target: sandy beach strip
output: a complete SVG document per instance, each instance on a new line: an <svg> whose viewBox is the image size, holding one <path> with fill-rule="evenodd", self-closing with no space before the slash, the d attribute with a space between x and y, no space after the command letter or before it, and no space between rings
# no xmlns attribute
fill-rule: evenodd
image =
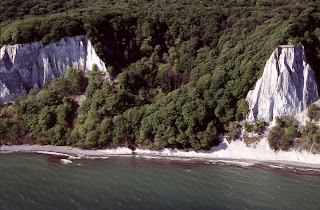
<svg viewBox="0 0 320 210"><path fill-rule="evenodd" d="M24 152L29 153L37 153L54 155L67 156L76 157L74 156L84 157L99 156L124 155L130 155L132 154L132 150L128 148L123 147L119 147L115 149L93 150L85 150L73 147L65 146L43 145L3 145L1 146L0 147L0 153Z"/></svg>
<svg viewBox="0 0 320 210"><path fill-rule="evenodd" d="M262 162L284 164L289 165L293 165L303 167L320 168L320 154L313 154L309 152L304 150L300 151L293 150L285 151L273 151L269 146L267 139L263 138L257 143L251 146L247 146L244 142L239 140L233 141L229 143L224 139L217 147L213 147L208 151L198 150L200 151L194 151L193 149L189 149L186 151L175 149L164 149L157 151L147 150L143 150L139 149L135 150L135 154L138 154L144 156L150 155L150 156L173 157L198 158L220 160L227 160L247 162Z"/></svg>
<svg viewBox="0 0 320 210"><path fill-rule="evenodd" d="M213 147L208 151L194 151L193 149L181 150L168 148L159 150L153 150L137 149L133 152L130 148L120 147L113 149L85 150L77 148L65 146L39 145L11 145L13 146L4 145L0 146L0 153L24 152L31 153L37 153L55 155L65 156L70 159L79 158L90 158L95 157L95 158L111 156L125 155L129 156L132 155L136 155L144 157L155 157L160 158L162 157L208 159L217 160L225 160L247 162L253 161L256 162L263 162L293 165L301 167L320 168L320 154L313 154L305 150L299 151L292 150L288 151L274 151L270 148L266 138L262 138L257 144L248 147L243 141L237 140L229 143L224 139L217 147Z"/></svg>

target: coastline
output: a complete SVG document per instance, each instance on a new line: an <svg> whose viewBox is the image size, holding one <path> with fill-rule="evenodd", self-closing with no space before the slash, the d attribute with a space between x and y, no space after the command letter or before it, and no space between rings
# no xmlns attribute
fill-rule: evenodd
<svg viewBox="0 0 320 210"><path fill-rule="evenodd" d="M66 146L40 145L4 145L0 146L0 153L32 153L65 156L67 160L86 158L94 159L95 158L107 158L111 156L139 156L149 158L175 158L204 159L206 160L227 162L234 161L235 163L239 162L239 165L248 166L252 163L269 163L289 165L310 168L320 168L320 154L313 154L305 150L299 151L294 150L286 151L273 151L269 146L266 138L262 138L259 142L248 147L243 141L239 140L233 141L229 143L224 139L217 147L213 147L208 151L195 151L192 149L182 150L166 148L157 151L153 150L137 149L133 152L130 148L120 147L113 149L85 150L77 148Z"/></svg>
<svg viewBox="0 0 320 210"><path fill-rule="evenodd" d="M43 145L31 145L25 144L27 145L4 145L0 146L0 154L3 153L17 153L17 152L46 154L57 155L71 157L80 157L78 158L84 157L82 158L89 157L101 157L115 155L132 155L132 150L128 148L123 147L119 147L115 149L92 150L86 150L74 147L66 146Z"/></svg>

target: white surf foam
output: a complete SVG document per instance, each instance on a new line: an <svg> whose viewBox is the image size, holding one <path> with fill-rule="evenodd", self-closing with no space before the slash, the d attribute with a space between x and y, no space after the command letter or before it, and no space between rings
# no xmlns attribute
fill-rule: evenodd
<svg viewBox="0 0 320 210"><path fill-rule="evenodd" d="M286 168L284 166L276 165L267 165L272 168L281 169Z"/></svg>
<svg viewBox="0 0 320 210"><path fill-rule="evenodd" d="M151 150L136 149L134 153L141 155L154 155L168 157L168 156L175 157L191 157L196 158L229 159L254 160L258 161L271 162L278 162L292 164L296 163L307 164L312 165L312 167L320 167L320 154L313 154L305 150L301 151L292 150L288 151L273 151L270 147L268 143L267 138L262 138L259 142L252 146L247 146L244 142L240 140L236 140L229 143L224 137L222 142L216 147L212 147L210 151L202 151L204 150L195 151L192 149L188 149L184 151L176 149L170 149L168 148L157 151Z"/></svg>
<svg viewBox="0 0 320 210"><path fill-rule="evenodd" d="M111 149L95 150L97 152L107 155L127 155L132 154L132 150L128 148L124 147L117 147L119 148Z"/></svg>
<svg viewBox="0 0 320 210"><path fill-rule="evenodd" d="M57 152L45 151L37 151L37 153L42 154L54 155L61 156L73 157L75 157L64 153Z"/></svg>
<svg viewBox="0 0 320 210"><path fill-rule="evenodd" d="M60 160L62 164L68 164L72 163L72 161L68 159L62 159Z"/></svg>
<svg viewBox="0 0 320 210"><path fill-rule="evenodd" d="M254 166L256 164L252 162L241 161L237 160L209 160L209 162L216 164L221 164L221 163L225 165L236 165L244 167Z"/></svg>

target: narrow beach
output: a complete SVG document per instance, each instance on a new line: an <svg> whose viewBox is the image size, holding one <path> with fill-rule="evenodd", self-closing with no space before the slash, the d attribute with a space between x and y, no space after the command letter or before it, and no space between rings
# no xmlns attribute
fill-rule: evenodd
<svg viewBox="0 0 320 210"><path fill-rule="evenodd" d="M313 154L305 150L301 151L289 150L291 151L273 151L269 146L265 137L254 145L248 146L242 141L238 140L229 143L224 139L217 147L213 147L208 151L195 151L192 149L182 150L165 148L157 151L153 150L136 149L134 152L129 148L121 147L114 149L84 150L77 148L65 146L39 145L4 145L0 146L0 153L11 153L15 152L36 153L44 154L65 156L69 159L82 158L102 158L110 156L127 155L127 156L136 155L144 157L155 157L162 158L160 157L189 158L203 159L226 160L230 160L246 162L263 162L283 164L292 165L301 167L320 168L320 154Z"/></svg>

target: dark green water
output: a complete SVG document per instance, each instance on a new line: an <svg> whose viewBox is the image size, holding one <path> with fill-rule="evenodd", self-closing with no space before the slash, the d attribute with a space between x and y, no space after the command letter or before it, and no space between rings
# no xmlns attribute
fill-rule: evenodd
<svg viewBox="0 0 320 210"><path fill-rule="evenodd" d="M276 169L261 165L243 167L214 164L204 161L182 161L163 159L147 159L136 157L112 157L102 160L79 159L65 165L61 164L59 158L54 156L33 154L0 154L0 209L130 209L262 209L320 209L320 172L311 172L292 169Z"/></svg>

